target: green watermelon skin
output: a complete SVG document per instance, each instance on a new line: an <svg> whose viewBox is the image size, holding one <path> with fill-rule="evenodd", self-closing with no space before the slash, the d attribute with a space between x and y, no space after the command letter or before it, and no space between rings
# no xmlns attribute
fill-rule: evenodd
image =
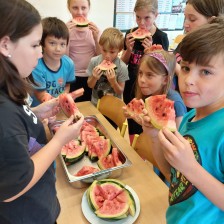
<svg viewBox="0 0 224 224"><path fill-rule="evenodd" d="M159 95L151 96L145 99L145 106L147 111L150 118L150 121L155 128L160 129L164 128L165 127L169 129L169 130L173 132L176 131L175 112L174 105L174 101L167 99L165 94L161 95Z"/></svg>

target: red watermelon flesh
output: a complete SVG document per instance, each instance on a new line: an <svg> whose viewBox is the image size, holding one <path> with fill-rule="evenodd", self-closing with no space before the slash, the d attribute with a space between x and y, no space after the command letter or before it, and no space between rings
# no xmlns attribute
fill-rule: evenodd
<svg viewBox="0 0 224 224"><path fill-rule="evenodd" d="M142 40L148 36L151 36L151 33L146 29L142 28L138 28L138 29L132 32L132 36L137 40Z"/></svg>
<svg viewBox="0 0 224 224"><path fill-rule="evenodd" d="M59 95L59 102L60 106L62 109L64 113L67 117L69 117L74 114L78 114L80 113L73 99L70 94L64 93L63 93Z"/></svg>
<svg viewBox="0 0 224 224"><path fill-rule="evenodd" d="M73 22L75 23L77 27L87 27L89 23L88 19L82 16L75 16L77 17L73 18Z"/></svg>
<svg viewBox="0 0 224 224"><path fill-rule="evenodd" d="M82 176L86 175L100 171L99 169L91 166L84 166L74 175L77 176Z"/></svg>
<svg viewBox="0 0 224 224"><path fill-rule="evenodd" d="M151 96L145 99L145 103L149 116L151 120L152 125L158 129L163 129L161 128L165 127L171 130L171 131L175 131L176 130L175 113L174 105L174 101L167 99L165 94L161 95L159 95Z"/></svg>
<svg viewBox="0 0 224 224"><path fill-rule="evenodd" d="M114 162L114 160L112 154L109 154L109 155L105 157L101 157L97 162L97 163L100 168L101 169L103 170L111 168L116 166Z"/></svg>
<svg viewBox="0 0 224 224"><path fill-rule="evenodd" d="M108 60L104 60L97 66L101 69L99 70L105 71L111 69L115 69L116 67L116 65L112 62Z"/></svg>
<svg viewBox="0 0 224 224"><path fill-rule="evenodd" d="M119 166L123 164L122 163L119 158L119 153L118 149L114 147L113 149L112 147L112 155L114 162L115 166Z"/></svg>
<svg viewBox="0 0 224 224"><path fill-rule="evenodd" d="M127 104L126 109L127 107L127 111L131 116L134 115L140 115L144 114L142 112L145 107L145 104L143 100L141 99L134 98Z"/></svg>

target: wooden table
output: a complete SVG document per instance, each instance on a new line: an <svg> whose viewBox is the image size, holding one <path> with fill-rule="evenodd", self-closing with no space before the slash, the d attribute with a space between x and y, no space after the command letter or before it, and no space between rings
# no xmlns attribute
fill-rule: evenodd
<svg viewBox="0 0 224 224"><path fill-rule="evenodd" d="M138 224L159 224L166 223L165 218L165 213L168 206L168 188L153 171L138 155L130 146L126 140L122 137L119 134L96 108L89 102L76 103L79 109L85 116L91 115L95 115L104 126L110 135L113 136L113 140L118 145L133 164L129 167L123 168L122 174L118 179L130 186L137 194L139 198L141 207L140 214L135 223ZM81 206L81 202L83 194L86 190L86 188L80 188L82 189L75 188L68 182L61 163L58 157L57 162L57 178L56 185L59 199L61 206L61 213L57 221L60 224L85 224L89 223L82 213Z"/></svg>

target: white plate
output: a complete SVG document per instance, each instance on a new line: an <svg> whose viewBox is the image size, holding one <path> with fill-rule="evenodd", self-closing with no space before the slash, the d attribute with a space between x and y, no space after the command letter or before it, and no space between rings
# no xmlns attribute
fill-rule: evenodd
<svg viewBox="0 0 224 224"><path fill-rule="evenodd" d="M127 188L131 193L135 201L136 207L136 212L134 217L133 217L130 215L127 216L129 217L120 220L114 221L107 221L100 218L96 216L89 206L87 199L86 193L87 191L83 194L81 206L82 207L82 211L86 219L92 224L133 224L139 215L140 211L140 202L138 197L135 191L130 187L126 185L125 188Z"/></svg>

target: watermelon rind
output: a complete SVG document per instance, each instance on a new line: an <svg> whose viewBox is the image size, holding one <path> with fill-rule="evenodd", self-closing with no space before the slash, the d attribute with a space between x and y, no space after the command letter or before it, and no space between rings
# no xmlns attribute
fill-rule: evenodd
<svg viewBox="0 0 224 224"><path fill-rule="evenodd" d="M65 161L66 162L73 163L79 161L81 159L82 159L85 154L85 145L80 145L80 146L79 150L75 150L77 151L73 154L71 155L66 155L65 159L64 157Z"/></svg>
<svg viewBox="0 0 224 224"><path fill-rule="evenodd" d="M83 17L82 17L84 21L82 22L81 22L76 19L79 19L79 17L75 17L73 20L73 21L77 27L87 27L89 25L89 21ZM81 16L80 17L81 19Z"/></svg>
<svg viewBox="0 0 224 224"><path fill-rule="evenodd" d="M136 204L133 196L131 192L127 189L125 190L128 192L129 196L129 212L131 216L134 216L136 212Z"/></svg>
<svg viewBox="0 0 224 224"><path fill-rule="evenodd" d="M125 184L121 181L116 179L100 179L102 180L98 180L99 185L100 184L108 182L111 182L116 184L123 188L125 188Z"/></svg>

